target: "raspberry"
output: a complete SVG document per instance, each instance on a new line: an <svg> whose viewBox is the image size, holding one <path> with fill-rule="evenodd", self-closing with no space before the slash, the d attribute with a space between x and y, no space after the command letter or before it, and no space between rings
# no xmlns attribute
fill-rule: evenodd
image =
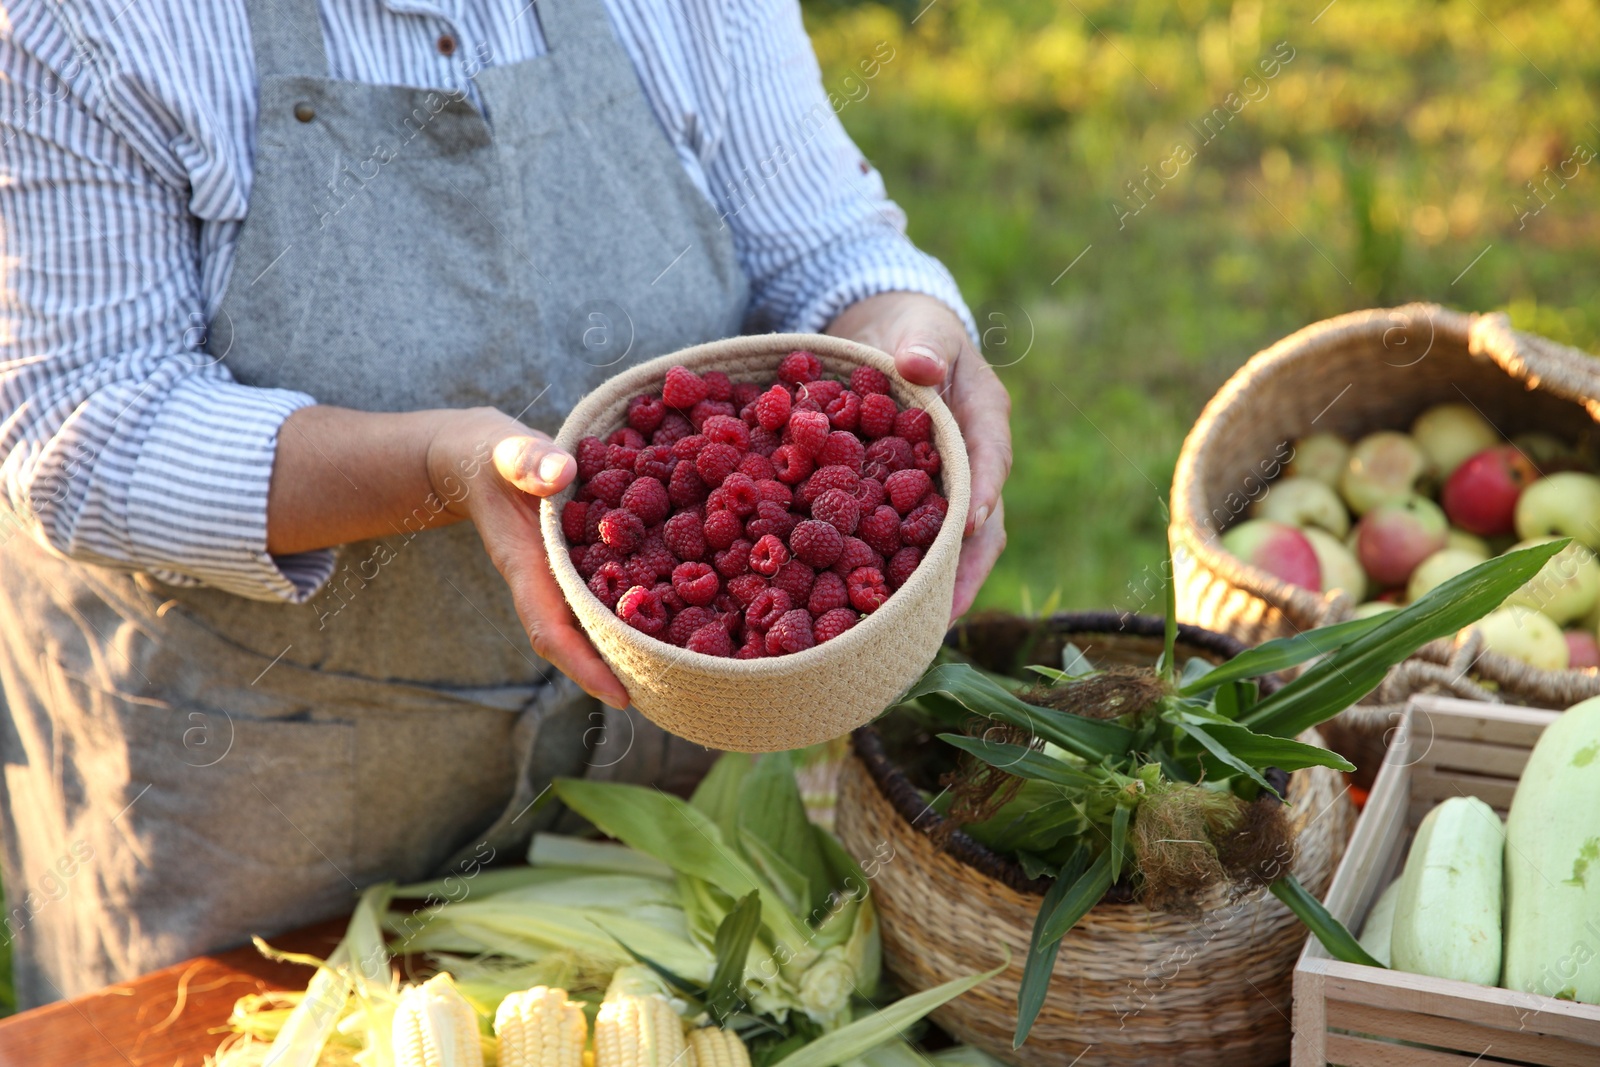
<svg viewBox="0 0 1600 1067"><path fill-rule="evenodd" d="M645 447L647 442L642 434L630 427L625 426L615 431L606 438L606 445L611 446L620 446L636 450Z"/></svg>
<svg viewBox="0 0 1600 1067"><path fill-rule="evenodd" d="M700 431L711 441L730 445L742 452L749 448L749 428L739 418L722 415L715 415L705 420Z"/></svg>
<svg viewBox="0 0 1600 1067"><path fill-rule="evenodd" d="M592 499L601 501L609 507L617 507L621 502L622 496L634 479L634 475L629 471L613 469L606 469L598 473L585 484L584 489Z"/></svg>
<svg viewBox="0 0 1600 1067"><path fill-rule="evenodd" d="M847 607L849 603L846 581L843 577L831 571L824 571L816 575L806 605L813 615L819 616L833 609Z"/></svg>
<svg viewBox="0 0 1600 1067"><path fill-rule="evenodd" d="M810 455L801 448L790 443L779 447L771 456L778 481L792 485L797 484L805 479L813 470L813 461Z"/></svg>
<svg viewBox="0 0 1600 1067"><path fill-rule="evenodd" d="M667 627L667 612L658 595L651 590L637 585L626 590L617 602L616 612L627 624L640 631L650 635L661 634Z"/></svg>
<svg viewBox="0 0 1600 1067"><path fill-rule="evenodd" d="M690 507L703 501L707 495L708 489L697 473L693 463L680 463L673 469L668 486L669 498L674 507L681 509Z"/></svg>
<svg viewBox="0 0 1600 1067"><path fill-rule="evenodd" d="M837 431L853 432L858 429L861 409L861 398L853 392L845 391L825 406L824 410L833 429Z"/></svg>
<svg viewBox="0 0 1600 1067"><path fill-rule="evenodd" d="M745 613L745 621L749 627L764 632L777 622L783 615L792 610L793 604L787 592L781 589L768 588L756 596Z"/></svg>
<svg viewBox="0 0 1600 1067"><path fill-rule="evenodd" d="M817 410L825 412L829 404L840 397L844 391L844 386L836 381L822 379L802 384L797 391L797 401L817 404Z"/></svg>
<svg viewBox="0 0 1600 1067"><path fill-rule="evenodd" d="M857 534L865 543L875 551L886 556L891 555L901 548L900 530L901 516L892 506L881 505L860 520Z"/></svg>
<svg viewBox="0 0 1600 1067"><path fill-rule="evenodd" d="M570 500L563 505L561 517L562 534L570 544L577 545L585 542L585 517L590 505L582 501Z"/></svg>
<svg viewBox="0 0 1600 1067"><path fill-rule="evenodd" d="M609 509L602 501L590 501L586 511L585 517L583 541L587 544L592 545L600 541L599 524L600 520Z"/></svg>
<svg viewBox="0 0 1600 1067"><path fill-rule="evenodd" d="M585 582L592 576L592 570L587 565L588 546L580 544L574 544L568 546L568 558Z"/></svg>
<svg viewBox="0 0 1600 1067"><path fill-rule="evenodd" d="M734 388L730 379L725 373L718 371L710 371L702 375L702 380L706 387L708 399L721 402L732 401Z"/></svg>
<svg viewBox="0 0 1600 1067"><path fill-rule="evenodd" d="M792 605L806 605L814 582L816 572L809 566L797 559L792 559L781 567L770 583L773 588L781 589L789 595Z"/></svg>
<svg viewBox="0 0 1600 1067"><path fill-rule="evenodd" d="M669 513L671 504L666 487L658 479L647 477L638 477L630 484L622 496L621 505L641 519L645 526L653 526L663 521Z"/></svg>
<svg viewBox="0 0 1600 1067"><path fill-rule="evenodd" d="M827 441L819 453L816 461L819 466L839 465L859 473L865 454L865 446L855 433L845 430L836 430L830 433Z"/></svg>
<svg viewBox="0 0 1600 1067"><path fill-rule="evenodd" d="M747 608L761 592L768 588L768 580L759 574L747 573L727 581L727 591L741 607Z"/></svg>
<svg viewBox="0 0 1600 1067"><path fill-rule="evenodd" d="M816 400L799 394L797 389L792 409L793 412L823 413L823 407Z"/></svg>
<svg viewBox="0 0 1600 1067"><path fill-rule="evenodd" d="M839 559L844 547L844 537L838 529L826 522L815 519L808 519L797 524L791 536L791 545L796 558L809 565L820 569L831 566Z"/></svg>
<svg viewBox="0 0 1600 1067"><path fill-rule="evenodd" d="M607 446L606 463L606 468L633 472L640 450L629 448L623 445L613 444Z"/></svg>
<svg viewBox="0 0 1600 1067"><path fill-rule="evenodd" d="M602 541L619 553L625 555L632 553L638 548L644 537L645 525L641 518L630 511L622 508L615 508L606 512L599 522L599 530Z"/></svg>
<svg viewBox="0 0 1600 1067"><path fill-rule="evenodd" d="M760 538L752 547L749 556L749 568L770 578L776 574L781 567L791 557L788 548L780 538L773 534L768 534Z"/></svg>
<svg viewBox="0 0 1600 1067"><path fill-rule="evenodd" d="M802 485L795 496L800 506L810 509L818 496L830 489L840 489L847 493L854 495L858 489L860 480L858 475L847 467L834 465L821 467Z"/></svg>
<svg viewBox="0 0 1600 1067"><path fill-rule="evenodd" d="M813 647L815 643L811 615L804 609L794 609L785 613L767 630L764 644L769 655L792 654Z"/></svg>
<svg viewBox="0 0 1600 1067"><path fill-rule="evenodd" d="M724 578L732 579L747 572L750 568L752 543L743 539L737 539L726 549L714 554L713 561L717 570Z"/></svg>
<svg viewBox="0 0 1600 1067"><path fill-rule="evenodd" d="M889 597L890 591L880 570L874 567L861 567L852 571L847 579L847 589L852 606L864 614L869 614L877 610Z"/></svg>
<svg viewBox="0 0 1600 1067"><path fill-rule="evenodd" d="M803 350L797 350L784 357L777 370L777 376L780 381L795 385L799 385L820 379L822 372L820 359L813 353Z"/></svg>
<svg viewBox="0 0 1600 1067"><path fill-rule="evenodd" d="M692 634L684 646L690 651L721 657L730 657L733 652L732 642L727 630L719 621L701 627Z"/></svg>
<svg viewBox="0 0 1600 1067"><path fill-rule="evenodd" d="M828 489L817 496L812 503L811 511L813 518L827 523L832 526L842 535L856 534L861 515L860 505L855 497L842 489Z"/></svg>
<svg viewBox="0 0 1600 1067"><path fill-rule="evenodd" d="M714 417L736 418L737 412L731 403L726 401L717 401L708 399L698 403L689 411L689 419L692 426L699 430L703 431L704 423Z"/></svg>
<svg viewBox="0 0 1600 1067"><path fill-rule="evenodd" d="M944 519L944 509L937 504L931 502L920 505L909 514L901 524L901 539L907 545L924 548L932 544L936 537Z"/></svg>
<svg viewBox="0 0 1600 1067"><path fill-rule="evenodd" d="M787 425L790 443L801 448L808 457L816 457L827 442L830 430L827 416L820 412L802 411L795 411L791 415Z"/></svg>
<svg viewBox="0 0 1600 1067"><path fill-rule="evenodd" d="M932 439L932 420L926 411L920 408L909 407L896 414L892 428L894 435L914 444Z"/></svg>
<svg viewBox="0 0 1600 1067"><path fill-rule="evenodd" d="M694 460L696 472L706 485L714 487L719 486L737 467L741 458L739 450L730 445L712 441L700 449Z"/></svg>
<svg viewBox="0 0 1600 1067"><path fill-rule="evenodd" d="M687 604L698 606L708 606L715 598L721 587L719 576L712 567L702 562L683 562L671 570L672 587Z"/></svg>
<svg viewBox="0 0 1600 1067"><path fill-rule="evenodd" d="M768 431L776 432L787 424L790 417L792 402L789 393L780 386L774 385L756 400L756 416L759 427Z"/></svg>
<svg viewBox="0 0 1600 1067"><path fill-rule="evenodd" d="M860 434L870 438L880 438L892 432L895 417L898 411L897 406L892 398L884 394L875 393L863 396L858 420Z"/></svg>
<svg viewBox="0 0 1600 1067"><path fill-rule="evenodd" d="M939 453L931 441L921 441L913 444L913 463L916 468L923 471L931 476L937 475L942 468L942 461Z"/></svg>
<svg viewBox="0 0 1600 1067"><path fill-rule="evenodd" d="M896 471L883 480L890 504L902 516L908 515L933 488L932 479L927 473L913 468Z"/></svg>
<svg viewBox="0 0 1600 1067"><path fill-rule="evenodd" d="M649 435L659 428L666 414L666 406L660 398L649 395L642 395L634 398L629 402L627 417L628 425L643 435Z"/></svg>
<svg viewBox="0 0 1600 1067"><path fill-rule="evenodd" d="M704 559L708 546L701 520L692 512L681 512L666 520L663 531L663 537L666 547L682 561L696 561Z"/></svg>
<svg viewBox="0 0 1600 1067"><path fill-rule="evenodd" d="M669 446L657 445L650 445L638 453L633 472L640 477L652 477L665 484L669 478L676 460Z"/></svg>
<svg viewBox="0 0 1600 1067"><path fill-rule="evenodd" d="M740 382L732 385L730 400L740 409L754 402L762 393L761 387L755 383L745 382Z"/></svg>
<svg viewBox="0 0 1600 1067"><path fill-rule="evenodd" d="M922 555L921 549L908 545L894 553L887 566L887 576L893 588L897 589L907 581L919 563Z"/></svg>
<svg viewBox="0 0 1600 1067"><path fill-rule="evenodd" d="M831 569L847 578L855 570L863 567L878 568L883 567L883 558L858 537L845 537L843 550Z"/></svg>
<svg viewBox="0 0 1600 1067"><path fill-rule="evenodd" d="M657 576L654 564L649 558L639 554L635 554L626 558L622 562L628 573L630 582L635 585L640 585L650 588L655 584Z"/></svg>
<svg viewBox="0 0 1600 1067"><path fill-rule="evenodd" d="M862 469L863 474L883 480L890 474L913 466L912 446L901 438L893 437L886 437L875 441L867 447Z"/></svg>
<svg viewBox="0 0 1600 1067"><path fill-rule="evenodd" d="M758 633L752 633L751 637L734 653L734 658L740 660L748 660L762 658L766 656L763 636Z"/></svg>
<svg viewBox="0 0 1600 1067"><path fill-rule="evenodd" d="M880 394L887 395L890 389L890 380L884 373L870 366L863 365L855 368L851 373L849 384L851 391L863 396L871 394Z"/></svg>
<svg viewBox="0 0 1600 1067"><path fill-rule="evenodd" d="M623 593L632 583L627 570L621 562L613 559L604 563L595 570L588 581L589 590L610 609L615 610L619 599Z"/></svg>
<svg viewBox="0 0 1600 1067"><path fill-rule="evenodd" d="M724 550L733 544L740 536L744 527L738 516L726 510L708 513L703 525L703 534L706 544L714 550Z"/></svg>
<svg viewBox="0 0 1600 1067"><path fill-rule="evenodd" d="M659 429L651 437L651 444L664 445L670 446L677 440L693 432L692 426L682 414L674 411L668 410Z"/></svg>
<svg viewBox="0 0 1600 1067"><path fill-rule="evenodd" d="M757 481L757 489L761 500L782 504L786 508L790 507L794 499L794 493L789 486L772 478Z"/></svg>
<svg viewBox="0 0 1600 1067"><path fill-rule="evenodd" d="M758 427L751 430L750 452L763 457L770 457L781 444L781 440L777 432Z"/></svg>
<svg viewBox="0 0 1600 1067"><path fill-rule="evenodd" d="M882 482L874 478L861 478L856 494L864 514L882 505L886 501L887 495Z"/></svg>
<svg viewBox="0 0 1600 1067"><path fill-rule="evenodd" d="M670 643L682 647L696 630L708 624L720 623L720 616L713 610L706 607L688 606L674 617L669 625L666 637Z"/></svg>
<svg viewBox="0 0 1600 1067"><path fill-rule="evenodd" d="M586 482L605 469L607 449L606 444L597 437L589 436L579 441L576 451L579 479Z"/></svg>
<svg viewBox="0 0 1600 1067"><path fill-rule="evenodd" d="M762 501L757 505L756 517L747 521L744 528L745 536L753 541L758 541L769 534L777 537L781 540L787 540L795 525L797 517L791 513L785 505L770 501Z"/></svg>
<svg viewBox="0 0 1600 1067"><path fill-rule="evenodd" d="M814 636L817 644L822 644L841 635L855 625L858 618L857 613L849 608L842 607L825 612L814 623Z"/></svg>
<svg viewBox="0 0 1600 1067"><path fill-rule="evenodd" d="M723 494L728 509L742 518L755 512L761 497L755 481L745 474L736 471L727 477L717 491Z"/></svg>
<svg viewBox="0 0 1600 1067"><path fill-rule="evenodd" d="M680 460L693 460L701 449L709 442L703 434L691 433L677 440L672 447L673 456Z"/></svg>
<svg viewBox="0 0 1600 1067"><path fill-rule="evenodd" d="M754 453L747 453L740 462L739 471L758 483L763 481L775 479L775 468L767 457Z"/></svg>
<svg viewBox="0 0 1600 1067"><path fill-rule="evenodd" d="M662 398L666 406L687 411L708 397L708 390L705 381L683 366L674 366L667 371L662 391Z"/></svg>

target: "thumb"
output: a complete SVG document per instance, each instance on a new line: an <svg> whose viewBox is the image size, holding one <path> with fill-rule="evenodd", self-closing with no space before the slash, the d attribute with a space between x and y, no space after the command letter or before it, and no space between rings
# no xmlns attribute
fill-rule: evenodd
<svg viewBox="0 0 1600 1067"><path fill-rule="evenodd" d="M959 352L960 341L956 338L944 336L940 330L919 327L906 331L896 342L892 353L900 376L914 384L937 387L945 381L949 367Z"/></svg>
<svg viewBox="0 0 1600 1067"><path fill-rule="evenodd" d="M494 447L493 460L497 471L505 480L519 489L534 496L545 497L558 492L570 483L576 472L576 461L546 438L529 434L513 434L500 440Z"/></svg>

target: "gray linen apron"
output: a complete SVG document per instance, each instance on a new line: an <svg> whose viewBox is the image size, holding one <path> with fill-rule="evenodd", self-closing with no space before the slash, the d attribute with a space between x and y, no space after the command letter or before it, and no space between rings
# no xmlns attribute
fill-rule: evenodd
<svg viewBox="0 0 1600 1067"><path fill-rule="evenodd" d="M485 863L509 857L556 809L530 806L553 775L586 773L682 786L708 764L708 753L664 736L637 715L608 713L531 652L506 589L469 524L419 534L403 523L392 538L341 547L333 582L307 605L271 604L62 560L17 537L0 551L0 672L10 712L1 727L7 937L16 940L18 998L24 1006L76 994L197 953L343 912L361 885L454 870L467 880ZM545 0L537 6L548 54L477 74L482 110L463 94L330 80L314 0L248 0L261 101L250 213L206 347L244 384L302 389L326 403L378 411L491 404L552 434L581 395L626 364L739 331L748 292L727 232L666 141L599 0Z"/></svg>

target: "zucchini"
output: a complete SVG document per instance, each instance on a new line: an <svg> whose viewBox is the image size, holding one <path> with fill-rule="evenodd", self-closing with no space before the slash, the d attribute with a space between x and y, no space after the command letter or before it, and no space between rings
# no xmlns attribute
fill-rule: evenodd
<svg viewBox="0 0 1600 1067"><path fill-rule="evenodd" d="M1499 816L1481 798L1457 796L1440 803L1425 816L1416 833L1397 892L1391 943L1392 965L1401 971L1494 986L1500 978L1502 957L1502 887L1505 831Z"/></svg>
<svg viewBox="0 0 1600 1067"><path fill-rule="evenodd" d="M1505 976L1506 988L1600 1005L1600 697L1575 705L1544 730L1531 755L1515 793L1507 822Z"/></svg>
<svg viewBox="0 0 1600 1067"><path fill-rule="evenodd" d="M1391 966L1391 946L1394 916L1400 883L1397 877L1382 891L1370 909L1363 925L1359 942L1366 951L1386 967Z"/></svg>

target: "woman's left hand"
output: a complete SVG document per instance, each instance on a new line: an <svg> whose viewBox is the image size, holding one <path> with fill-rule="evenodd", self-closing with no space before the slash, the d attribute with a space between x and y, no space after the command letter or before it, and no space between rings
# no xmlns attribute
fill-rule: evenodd
<svg viewBox="0 0 1600 1067"><path fill-rule="evenodd" d="M971 497L955 588L952 619L968 610L1006 542L1001 490L1011 468L1012 451L1009 427L1010 397L997 375L973 346L961 320L947 305L929 295L892 291L870 297L845 308L825 332L868 344L894 356L899 374L911 383L937 387L961 426L966 442L971 473Z"/></svg>

